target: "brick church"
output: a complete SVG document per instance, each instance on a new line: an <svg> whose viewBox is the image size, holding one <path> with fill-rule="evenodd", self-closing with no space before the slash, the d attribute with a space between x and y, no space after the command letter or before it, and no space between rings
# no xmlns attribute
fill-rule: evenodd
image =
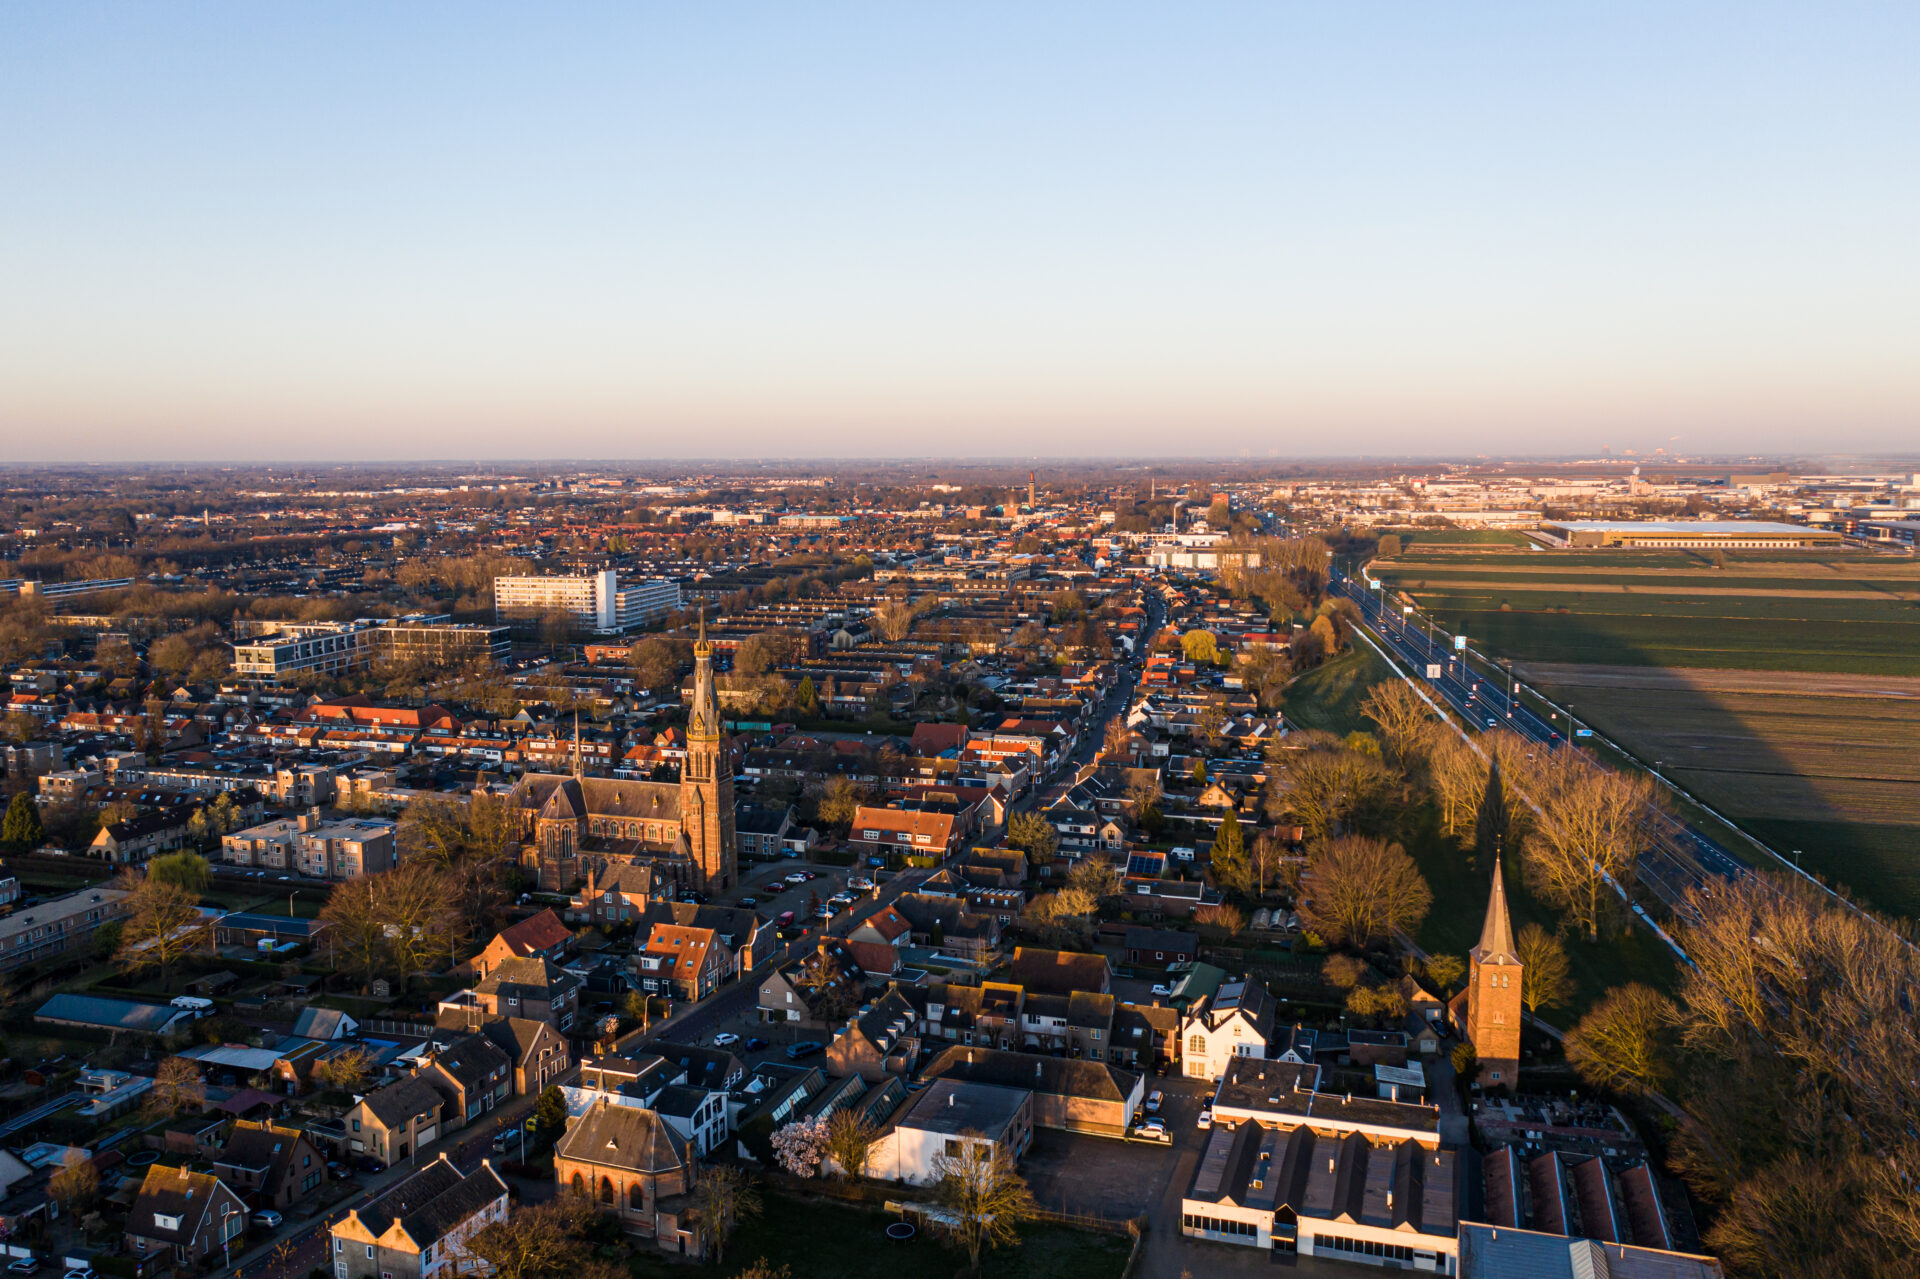
<svg viewBox="0 0 1920 1279"><path fill-rule="evenodd" d="M1478 1060L1478 1074L1474 1082L1484 1087L1518 1088L1522 1011L1522 965L1514 940L1505 894L1501 859L1496 856L1489 904L1479 942L1469 953L1470 968L1467 988L1450 1002L1450 1016L1466 1042L1473 1046Z"/></svg>
<svg viewBox="0 0 1920 1279"><path fill-rule="evenodd" d="M512 793L523 823L522 863L535 872L542 890L561 892L614 866L634 866L644 870L648 895L665 895L682 886L721 892L738 883L733 767L718 712L711 658L703 620L695 652L695 684L687 731L686 756L678 783L584 777L576 757L574 774L527 774Z"/></svg>

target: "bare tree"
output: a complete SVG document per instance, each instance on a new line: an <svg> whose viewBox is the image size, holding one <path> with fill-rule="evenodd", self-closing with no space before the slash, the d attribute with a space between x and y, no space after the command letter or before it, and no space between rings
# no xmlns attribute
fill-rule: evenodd
<svg viewBox="0 0 1920 1279"><path fill-rule="evenodd" d="M372 1054L364 1048L351 1047L315 1064L313 1074L325 1084L340 1092L353 1093L363 1091L371 1078L376 1063Z"/></svg>
<svg viewBox="0 0 1920 1279"><path fill-rule="evenodd" d="M1400 845L1367 836L1343 836L1321 842L1311 850L1303 881L1301 913L1313 929L1331 943L1365 946L1390 938L1394 933L1415 931L1431 906L1432 893L1413 861Z"/></svg>
<svg viewBox="0 0 1920 1279"><path fill-rule="evenodd" d="M761 1200L757 1189L742 1170L731 1165L709 1165L701 1169L693 1196L700 1212L701 1224L716 1263L723 1262L725 1247L739 1221L758 1215L761 1210Z"/></svg>
<svg viewBox="0 0 1920 1279"><path fill-rule="evenodd" d="M1302 825L1310 841L1371 827L1389 811L1391 802L1400 790L1399 780L1379 758L1352 749L1326 734L1307 734L1301 746L1273 750L1266 808L1270 816Z"/></svg>
<svg viewBox="0 0 1920 1279"><path fill-rule="evenodd" d="M184 1112L198 1113L205 1107L207 1096L206 1086L195 1063L177 1056L164 1059L158 1067L145 1107L148 1115L170 1119Z"/></svg>
<svg viewBox="0 0 1920 1279"><path fill-rule="evenodd" d="M1478 803L1484 793L1488 771L1487 759L1456 735L1449 733L1438 738L1427 759L1429 784L1436 803L1442 833L1450 837L1458 837L1471 830Z"/></svg>
<svg viewBox="0 0 1920 1279"><path fill-rule="evenodd" d="M1565 1048L1568 1061L1589 1084L1635 1092L1659 1092L1670 1076L1676 1044L1674 1030L1680 1015L1672 1001L1652 988L1637 982L1610 991L1566 1036Z"/></svg>
<svg viewBox="0 0 1920 1279"><path fill-rule="evenodd" d="M617 1279L621 1271L595 1256L589 1235L596 1221L596 1210L586 1197L563 1192L542 1204L515 1207L505 1220L491 1222L459 1242L447 1245L456 1258L455 1272L484 1271L496 1279Z"/></svg>
<svg viewBox="0 0 1920 1279"><path fill-rule="evenodd" d="M1033 1217L1036 1205L1025 1182L1020 1177L1008 1152L998 1143L988 1142L978 1131L964 1131L957 1140L957 1153L940 1153L933 1157L931 1170L937 1180L936 1197L953 1219L950 1229L968 1254L970 1271L978 1272L982 1253L988 1248L1018 1244L1018 1225Z"/></svg>
<svg viewBox="0 0 1920 1279"><path fill-rule="evenodd" d="M1528 1011L1537 1013L1540 1008L1560 1005L1573 991L1569 959L1560 939L1537 923L1527 923L1519 932L1516 943L1522 966L1522 999Z"/></svg>
<svg viewBox="0 0 1920 1279"><path fill-rule="evenodd" d="M1376 684L1361 704L1359 712L1377 726L1387 762L1405 774L1414 774L1423 766L1434 735L1435 723L1431 709L1420 695L1404 680L1390 679Z"/></svg>
<svg viewBox="0 0 1920 1279"><path fill-rule="evenodd" d="M174 883L149 878L134 886L125 904L130 913L121 930L117 961L131 972L157 967L162 988L166 989L173 966L189 954L208 948L212 936L209 921L198 909L198 897Z"/></svg>
<svg viewBox="0 0 1920 1279"><path fill-rule="evenodd" d="M391 956L388 938L378 911L373 876L362 876L339 883L333 888L320 914L320 920L327 925L320 934L322 948L336 965L358 975L363 989L382 973L390 970Z"/></svg>
<svg viewBox="0 0 1920 1279"><path fill-rule="evenodd" d="M826 1152L840 1168L842 1176L857 1179L866 1175L876 1136L875 1126L862 1114L843 1109L835 1112L827 1125Z"/></svg>
<svg viewBox="0 0 1920 1279"><path fill-rule="evenodd" d="M1466 962L1457 955L1445 954L1433 954L1426 959L1424 966L1427 977L1439 987L1442 994L1447 994L1466 972Z"/></svg>
<svg viewBox="0 0 1920 1279"><path fill-rule="evenodd" d="M1648 779L1599 769L1574 752L1562 751L1547 765L1531 793L1539 808L1535 827L1525 842L1527 872L1537 893L1564 912L1592 940L1597 940L1604 919L1616 897L1612 885L1631 883L1638 857L1648 842L1646 819L1655 794Z"/></svg>
<svg viewBox="0 0 1920 1279"><path fill-rule="evenodd" d="M90 1157L81 1149L70 1147L63 1157L61 1167L53 1174L48 1183L47 1191L69 1217L75 1216L93 1201L99 1190L99 1175Z"/></svg>

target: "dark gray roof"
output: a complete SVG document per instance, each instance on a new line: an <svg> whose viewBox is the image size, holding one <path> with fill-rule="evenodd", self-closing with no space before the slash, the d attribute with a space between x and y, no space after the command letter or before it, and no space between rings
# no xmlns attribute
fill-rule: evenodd
<svg viewBox="0 0 1920 1279"><path fill-rule="evenodd" d="M1724 1270L1714 1258L1630 1246L1477 1223L1463 1223L1459 1228L1459 1275L1464 1279L1572 1279L1601 1275L1614 1279L1723 1279Z"/></svg>
<svg viewBox="0 0 1920 1279"><path fill-rule="evenodd" d="M375 1237L383 1235L396 1219L414 1242L424 1248L508 1193L506 1185L487 1163L464 1177L443 1153L437 1160L396 1184L354 1214Z"/></svg>
<svg viewBox="0 0 1920 1279"><path fill-rule="evenodd" d="M664 1173L687 1165L686 1145L653 1111L600 1100L570 1124L555 1151L560 1158L632 1171Z"/></svg>
<svg viewBox="0 0 1920 1279"><path fill-rule="evenodd" d="M442 1103L441 1096L424 1080L415 1075L365 1094L363 1101L369 1111L384 1125L390 1128L402 1126L415 1116L438 1113Z"/></svg>
<svg viewBox="0 0 1920 1279"><path fill-rule="evenodd" d="M152 1004L68 993L54 995L36 1011L36 1018L114 1029L158 1034L177 1019L191 1015L185 1010L163 1004Z"/></svg>
<svg viewBox="0 0 1920 1279"><path fill-rule="evenodd" d="M244 1212L244 1204L216 1177L182 1168L156 1164L149 1168L128 1218L127 1232L141 1237L185 1244L192 1240L211 1204L227 1199ZM158 1221L160 1216L177 1219L178 1227L167 1228Z"/></svg>
<svg viewBox="0 0 1920 1279"><path fill-rule="evenodd" d="M976 1047L951 1046L940 1053L921 1073L923 1079L949 1078L1030 1090L1034 1092L1112 1102L1123 1102L1137 1088L1139 1076L1098 1062Z"/></svg>
<svg viewBox="0 0 1920 1279"><path fill-rule="evenodd" d="M952 1079L937 1079L918 1094L899 1122L902 1127L943 1134L975 1132L996 1140L1002 1136L1032 1096L1028 1090Z"/></svg>

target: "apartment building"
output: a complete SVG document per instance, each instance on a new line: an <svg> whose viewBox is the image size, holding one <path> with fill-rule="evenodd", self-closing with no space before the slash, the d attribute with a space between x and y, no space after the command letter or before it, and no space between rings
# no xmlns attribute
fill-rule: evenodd
<svg viewBox="0 0 1920 1279"><path fill-rule="evenodd" d="M582 628L597 634L616 633L655 621L680 607L681 599L679 584L669 579L644 580L623 588L617 570L608 569L590 574L497 577L494 582L496 620L502 623L536 621L555 614L567 616Z"/></svg>
<svg viewBox="0 0 1920 1279"><path fill-rule="evenodd" d="M449 615L414 615L393 619L359 619L349 622L245 621L238 623L233 653L236 675L277 681L299 672L341 673L384 661L418 658L449 664L483 659L504 660L511 650L508 627L453 624Z"/></svg>
<svg viewBox="0 0 1920 1279"><path fill-rule="evenodd" d="M102 887L87 889L0 917L0 972L90 944L94 932L103 924L124 916L127 891Z"/></svg>

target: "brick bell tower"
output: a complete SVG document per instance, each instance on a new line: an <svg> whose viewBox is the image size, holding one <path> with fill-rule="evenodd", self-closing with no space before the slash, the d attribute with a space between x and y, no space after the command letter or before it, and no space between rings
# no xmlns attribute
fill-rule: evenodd
<svg viewBox="0 0 1920 1279"><path fill-rule="evenodd" d="M708 891L731 889L738 881L733 772L720 720L711 662L712 648L705 635L703 608L695 650L695 683L687 730L687 748L681 776L681 822L699 887Z"/></svg>
<svg viewBox="0 0 1920 1279"><path fill-rule="evenodd" d="M1522 965L1515 946L1505 894L1501 858L1496 854L1490 900L1479 943L1470 951L1470 973L1466 991L1463 1033L1478 1057L1479 1071L1475 1082L1485 1087L1503 1086L1518 1091L1522 1009Z"/></svg>

